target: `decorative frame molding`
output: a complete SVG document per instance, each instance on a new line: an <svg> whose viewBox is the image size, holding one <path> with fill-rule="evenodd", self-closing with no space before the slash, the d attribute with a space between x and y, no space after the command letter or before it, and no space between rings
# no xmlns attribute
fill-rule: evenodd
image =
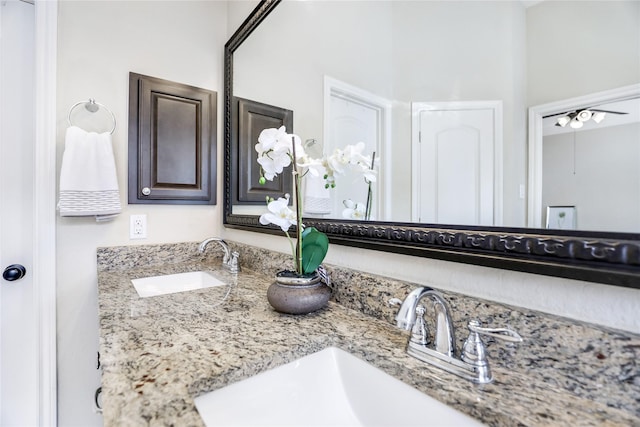
<svg viewBox="0 0 640 427"><path fill-rule="evenodd" d="M332 243L369 249L478 265L489 267L574 279L640 289L640 234L570 231L565 231L561 234L552 230L516 228L459 226L382 222L364 222L308 219L305 224L316 228L328 235ZM232 174L230 158L231 146L231 104L233 92L233 53L270 12L279 4L280 0L263 0L230 39L225 46L224 76L225 120L225 160L224 223L226 227L265 233L279 234L280 229L259 225L258 216L232 214L231 195Z"/></svg>

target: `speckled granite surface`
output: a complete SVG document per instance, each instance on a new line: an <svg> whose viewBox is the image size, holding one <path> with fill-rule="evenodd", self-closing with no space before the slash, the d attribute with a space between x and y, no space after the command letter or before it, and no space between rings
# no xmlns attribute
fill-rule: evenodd
<svg viewBox="0 0 640 427"><path fill-rule="evenodd" d="M452 308L459 346L465 337L464 327L468 318L476 318L493 327L505 325L517 330L526 340L517 346L489 342L487 346L496 380L490 385L478 386L405 355L408 334L397 329L391 323L395 310L387 306L388 298L402 298L413 288L411 284L337 268L331 268L335 295L328 307L320 312L304 316L281 315L272 310L265 299L272 272L288 266L288 257L245 245L232 245L241 255L242 272L236 277L220 269L220 251L210 245L205 258L196 254L197 243L101 248L98 252L98 271L104 426L168 425L197 426L203 425L193 404L193 397L330 346L337 346L369 362L426 393L490 425L625 425L640 425L640 374L636 360L640 355L640 337L450 293L444 293ZM211 269L227 286L141 299L130 282L132 278L200 269Z"/></svg>

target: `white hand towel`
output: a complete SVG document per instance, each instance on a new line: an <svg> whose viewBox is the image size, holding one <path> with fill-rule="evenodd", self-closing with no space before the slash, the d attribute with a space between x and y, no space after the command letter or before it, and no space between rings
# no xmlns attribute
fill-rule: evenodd
<svg viewBox="0 0 640 427"><path fill-rule="evenodd" d="M310 174L307 174L304 179L304 212L308 214L317 215L328 214L332 212L331 205L331 195L329 189L325 188L326 181L320 176L316 177Z"/></svg>
<svg viewBox="0 0 640 427"><path fill-rule="evenodd" d="M96 216L96 220L101 220L100 216L112 216L121 212L121 207L114 156L112 147L111 134L107 132L103 133L88 132L76 126L71 126L67 130L60 174L60 190L58 208L61 216Z"/></svg>

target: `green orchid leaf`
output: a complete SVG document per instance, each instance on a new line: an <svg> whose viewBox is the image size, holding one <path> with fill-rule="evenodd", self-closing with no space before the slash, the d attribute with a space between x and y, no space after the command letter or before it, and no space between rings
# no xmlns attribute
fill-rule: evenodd
<svg viewBox="0 0 640 427"><path fill-rule="evenodd" d="M313 273L323 261L328 250L329 240L327 236L313 227L307 227L302 233L302 265L303 273L306 274Z"/></svg>

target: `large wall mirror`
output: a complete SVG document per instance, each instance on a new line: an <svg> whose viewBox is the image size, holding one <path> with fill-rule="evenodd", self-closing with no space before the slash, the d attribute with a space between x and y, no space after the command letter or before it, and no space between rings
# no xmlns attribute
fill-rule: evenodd
<svg viewBox="0 0 640 427"><path fill-rule="evenodd" d="M500 2L400 1L289 1L267 0L260 3L225 46L225 226L260 232L278 232L258 224L258 216L266 210L264 204L238 202L238 177L248 171L238 159L238 145L252 146L255 142L239 141L238 98L293 112L293 132L301 137L308 149L320 153L363 141L369 154L375 152L378 177L370 193L338 178L336 191L319 194L327 200L323 211L305 212L305 223L326 232L334 243L548 275L640 288L640 3L633 1L609 2ZM344 208L346 200L360 202L369 197L373 200L369 220L354 219Z"/></svg>

